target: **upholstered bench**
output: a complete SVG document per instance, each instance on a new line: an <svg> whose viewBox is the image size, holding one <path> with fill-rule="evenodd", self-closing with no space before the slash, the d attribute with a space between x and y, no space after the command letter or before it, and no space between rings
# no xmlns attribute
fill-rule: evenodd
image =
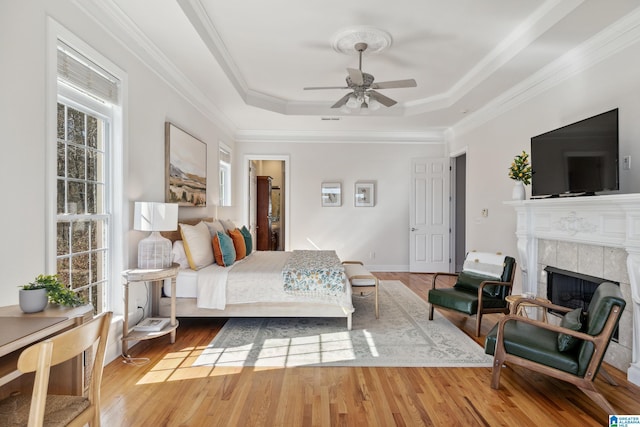
<svg viewBox="0 0 640 427"><path fill-rule="evenodd" d="M374 290L375 294L375 312L376 318L379 318L379 297L378 288L379 282L378 278L373 275L364 267L362 262L358 261L343 261L342 263L345 269L345 273L352 287L352 292L358 291L362 295L364 290L369 289Z"/></svg>

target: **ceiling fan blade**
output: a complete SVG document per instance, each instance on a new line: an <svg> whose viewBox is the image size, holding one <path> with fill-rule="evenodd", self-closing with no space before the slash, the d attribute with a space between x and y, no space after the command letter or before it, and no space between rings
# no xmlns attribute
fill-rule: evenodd
<svg viewBox="0 0 640 427"><path fill-rule="evenodd" d="M351 82L358 86L363 84L364 82L363 74L360 70L351 68L347 68Z"/></svg>
<svg viewBox="0 0 640 427"><path fill-rule="evenodd" d="M333 105L332 104L331 108L339 108L346 104L349 98L352 94L353 93L349 93L344 96L338 101Z"/></svg>
<svg viewBox="0 0 640 427"><path fill-rule="evenodd" d="M304 87L303 90L315 90L334 89L349 89L349 87L339 86L335 86L331 87Z"/></svg>
<svg viewBox="0 0 640 427"><path fill-rule="evenodd" d="M414 79L405 79L407 80L402 80L390 81L374 83L371 86L372 89L379 89L398 88L415 87L418 85Z"/></svg>
<svg viewBox="0 0 640 427"><path fill-rule="evenodd" d="M376 100L385 106L388 107L395 105L398 102L380 93L373 90L366 91L370 97Z"/></svg>

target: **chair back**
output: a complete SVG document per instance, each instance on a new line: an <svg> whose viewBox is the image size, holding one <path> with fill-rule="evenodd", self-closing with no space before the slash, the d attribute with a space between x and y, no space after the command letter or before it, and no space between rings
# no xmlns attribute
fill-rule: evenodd
<svg viewBox="0 0 640 427"><path fill-rule="evenodd" d="M93 351L93 346L97 343L93 359L88 395L90 405L88 409L99 412L100 389L108 334L112 316L112 312L106 312L90 321L51 338L33 345L24 350L19 357L17 367L22 373L36 372L29 415L29 426L38 426L43 424L49 377L51 367L72 359L87 350Z"/></svg>
<svg viewBox="0 0 640 427"><path fill-rule="evenodd" d="M605 347L595 357L599 357L598 368L603 358L612 336L618 324L620 316L625 307L626 303L618 285L608 282L602 282L596 289L589 305L586 317L586 323L585 332L590 335L596 336L605 331L607 336L603 337L606 339ZM592 343L584 341L580 344L578 357L579 363L579 375L583 376L592 360L594 346ZM613 320L609 320L614 307L619 307L618 313L614 316Z"/></svg>

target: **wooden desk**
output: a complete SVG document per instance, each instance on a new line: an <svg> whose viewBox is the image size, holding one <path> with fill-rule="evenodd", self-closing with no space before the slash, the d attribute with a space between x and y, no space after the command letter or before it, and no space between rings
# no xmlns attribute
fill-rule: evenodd
<svg viewBox="0 0 640 427"><path fill-rule="evenodd" d="M17 368L17 361L23 349L33 344L72 328L92 318L93 314L93 306L89 305L73 308L61 307L50 305L43 311L38 313L24 314L17 305L0 307L0 398L6 397L14 391L31 391L33 379L33 374L23 375ZM70 392L74 394L84 394L85 374L82 361L77 358L52 370L50 381L50 392Z"/></svg>

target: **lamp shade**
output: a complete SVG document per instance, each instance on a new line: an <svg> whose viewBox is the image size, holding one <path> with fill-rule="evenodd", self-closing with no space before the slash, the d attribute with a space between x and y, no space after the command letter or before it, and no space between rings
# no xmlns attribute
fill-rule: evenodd
<svg viewBox="0 0 640 427"><path fill-rule="evenodd" d="M135 202L134 223L134 229L142 231L171 231L177 229L178 213L178 203L171 204L155 202Z"/></svg>

